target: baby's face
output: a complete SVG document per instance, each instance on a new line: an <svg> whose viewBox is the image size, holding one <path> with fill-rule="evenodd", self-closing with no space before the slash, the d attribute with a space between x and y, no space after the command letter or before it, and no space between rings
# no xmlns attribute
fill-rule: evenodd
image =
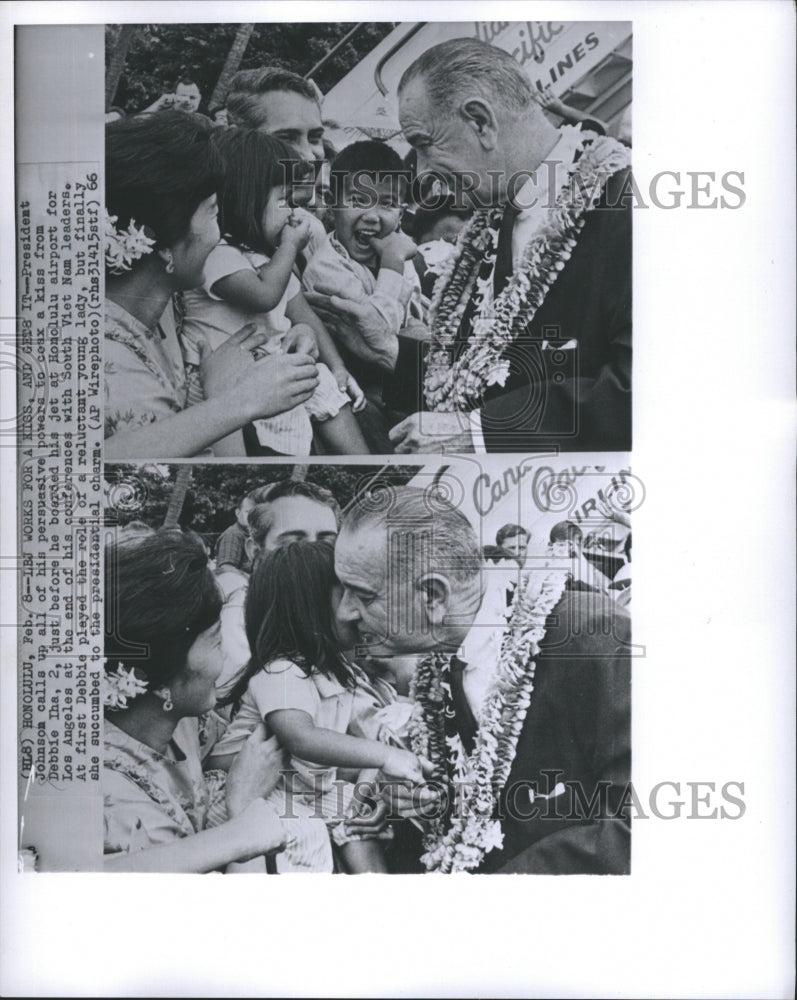
<svg viewBox="0 0 797 1000"><path fill-rule="evenodd" d="M398 228L403 210L401 199L400 181L393 177L377 182L371 177L363 175L353 180L347 178L342 191L342 202L332 209L336 236L353 259L367 266L377 264L378 254L372 243L374 237L384 239Z"/></svg>

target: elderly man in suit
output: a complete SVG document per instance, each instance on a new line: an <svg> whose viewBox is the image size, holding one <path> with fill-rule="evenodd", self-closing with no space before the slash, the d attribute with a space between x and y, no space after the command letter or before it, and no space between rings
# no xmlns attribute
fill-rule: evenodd
<svg viewBox="0 0 797 1000"><path fill-rule="evenodd" d="M417 704L411 746L433 762L437 785L394 788L393 806L400 814L425 824L425 866L434 872L465 870L542 873L627 873L630 869L630 824L627 810L630 785L630 619L605 595L567 590L566 574L552 570L531 576L508 621L490 621L485 613L483 564L477 537L467 518L433 492L405 486L395 491L387 507L361 500L348 510L335 545L336 572L344 590L337 617L358 630L362 642L378 655L423 653L413 685ZM500 629L494 658L470 655L484 648L483 629Z"/></svg>
<svg viewBox="0 0 797 1000"><path fill-rule="evenodd" d="M384 396L393 409L411 414L390 433L397 452L522 451L551 446L570 451L631 449L631 212L629 150L615 140L576 126L554 127L545 116L528 77L507 52L473 38L449 40L426 51L405 71L398 88L400 123L416 154L418 172L442 175L461 201L477 211L459 239L462 252L451 274L439 277L431 345L407 337L396 340ZM351 304L351 322L358 322L357 305Z"/></svg>

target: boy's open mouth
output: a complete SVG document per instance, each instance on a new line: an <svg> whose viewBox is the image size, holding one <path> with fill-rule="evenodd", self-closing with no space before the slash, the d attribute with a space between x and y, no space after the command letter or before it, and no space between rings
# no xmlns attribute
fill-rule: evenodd
<svg viewBox="0 0 797 1000"><path fill-rule="evenodd" d="M379 233L379 230L375 229L373 230L359 230L354 232L354 240L358 247L364 250L373 250L373 246L371 241L373 237L378 237Z"/></svg>

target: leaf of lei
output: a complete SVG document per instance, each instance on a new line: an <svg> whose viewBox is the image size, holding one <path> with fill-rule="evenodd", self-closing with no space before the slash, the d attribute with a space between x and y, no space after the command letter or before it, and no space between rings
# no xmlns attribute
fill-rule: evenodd
<svg viewBox="0 0 797 1000"><path fill-rule="evenodd" d="M492 681L482 703L480 724L473 751L458 771L463 800L443 818L432 823L424 839L425 853L422 859L428 870L445 872L465 871L479 866L485 853L500 844L501 836L493 815L499 793L509 774L517 748L517 743L531 699L539 643L544 635L544 624L565 591L567 573L552 570L539 588L531 588L529 580L516 596ZM442 676L447 669L448 659L432 653L418 665L411 694L417 702L410 744L415 752L426 746L436 754L433 763L450 774L444 738L441 745L440 736L445 733L446 713L439 700L443 687Z"/></svg>
<svg viewBox="0 0 797 1000"><path fill-rule="evenodd" d="M472 409L480 405L490 373L507 348L530 323L571 254L588 211L592 210L600 197L608 177L629 164L628 150L615 140L602 136L587 143L570 176L570 180L549 210L543 231L525 247L522 260L491 307L492 315L489 320L479 313L485 306L485 297L476 305L481 334L477 339L471 336L457 358L451 349L480 275L479 257L487 248L490 225L497 223L501 210L478 211L462 234L449 268L436 284L431 315L433 335L424 387L427 406L433 411L444 412Z"/></svg>

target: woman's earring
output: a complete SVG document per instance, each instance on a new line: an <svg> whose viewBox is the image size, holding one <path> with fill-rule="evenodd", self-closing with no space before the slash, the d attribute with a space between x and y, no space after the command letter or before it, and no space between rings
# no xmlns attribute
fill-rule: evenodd
<svg viewBox="0 0 797 1000"><path fill-rule="evenodd" d="M174 706L172 701L170 689L168 687L164 687L155 692L156 696L163 698L163 703L162 707L164 712L171 712Z"/></svg>
<svg viewBox="0 0 797 1000"><path fill-rule="evenodd" d="M170 274L174 273L174 263L171 251L167 250L166 252L168 255L166 259L166 265L165 267L166 273Z"/></svg>

